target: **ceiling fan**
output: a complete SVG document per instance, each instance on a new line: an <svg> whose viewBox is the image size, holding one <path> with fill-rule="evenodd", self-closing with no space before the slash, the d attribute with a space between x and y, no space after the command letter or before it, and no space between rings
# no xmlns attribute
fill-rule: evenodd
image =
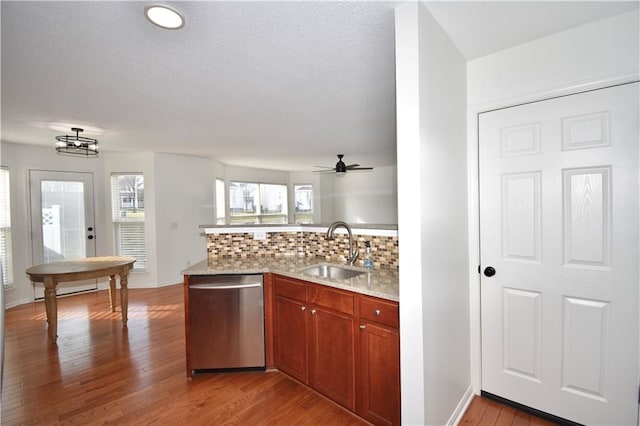
<svg viewBox="0 0 640 426"><path fill-rule="evenodd" d="M326 169L328 170L318 170L313 172L323 173L327 173L334 172L337 174L343 174L351 170L372 170L372 167L362 167L358 164L354 164L346 165L342 159L345 156L342 154L336 154L339 160L333 168L329 166L314 166L317 167Z"/></svg>

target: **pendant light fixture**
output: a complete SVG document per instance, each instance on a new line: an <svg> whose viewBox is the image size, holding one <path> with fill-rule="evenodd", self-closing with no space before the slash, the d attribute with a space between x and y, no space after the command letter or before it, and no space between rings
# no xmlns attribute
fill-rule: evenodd
<svg viewBox="0 0 640 426"><path fill-rule="evenodd" d="M71 130L76 135L62 135L56 137L56 150L59 154L68 155L77 155L89 157L98 155L98 140L81 136L79 134L84 131L82 128L72 127Z"/></svg>

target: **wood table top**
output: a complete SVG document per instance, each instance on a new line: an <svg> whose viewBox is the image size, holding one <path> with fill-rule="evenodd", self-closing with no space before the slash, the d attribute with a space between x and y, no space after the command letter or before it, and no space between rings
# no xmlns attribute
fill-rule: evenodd
<svg viewBox="0 0 640 426"><path fill-rule="evenodd" d="M42 281L44 276L60 276L73 275L87 273L95 273L133 264L137 260L133 257L123 256L106 256L102 257L93 257L34 265L25 271L33 281Z"/></svg>

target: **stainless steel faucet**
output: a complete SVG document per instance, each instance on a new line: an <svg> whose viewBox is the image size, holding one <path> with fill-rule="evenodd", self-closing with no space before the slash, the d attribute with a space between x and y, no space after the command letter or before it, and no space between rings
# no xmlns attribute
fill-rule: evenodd
<svg viewBox="0 0 640 426"><path fill-rule="evenodd" d="M354 242L351 229L349 225L342 221L337 221L332 223L327 230L326 239L329 240L334 240L334 232L336 228L342 226L347 230L349 241L349 253L347 257L347 261L349 265L353 266L355 262L359 255L358 244L357 240L355 240L355 248L352 242Z"/></svg>

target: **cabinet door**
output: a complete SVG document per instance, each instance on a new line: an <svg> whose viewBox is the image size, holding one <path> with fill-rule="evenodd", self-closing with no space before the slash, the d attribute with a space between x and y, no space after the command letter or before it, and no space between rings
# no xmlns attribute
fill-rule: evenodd
<svg viewBox="0 0 640 426"><path fill-rule="evenodd" d="M400 424L400 382L399 359L399 335L397 330L378 326L368 322L363 322L360 326L360 342L359 393L357 413L362 417L377 425L393 425Z"/></svg>
<svg viewBox="0 0 640 426"><path fill-rule="evenodd" d="M354 331L354 321L353 316L317 306L312 306L311 314L310 371L310 385L315 389L340 404L353 411L355 410L355 379L354 360L355 354Z"/></svg>
<svg viewBox="0 0 640 426"><path fill-rule="evenodd" d="M275 356L276 367L304 383L308 383L307 368L307 353L306 304L279 296L275 296Z"/></svg>

